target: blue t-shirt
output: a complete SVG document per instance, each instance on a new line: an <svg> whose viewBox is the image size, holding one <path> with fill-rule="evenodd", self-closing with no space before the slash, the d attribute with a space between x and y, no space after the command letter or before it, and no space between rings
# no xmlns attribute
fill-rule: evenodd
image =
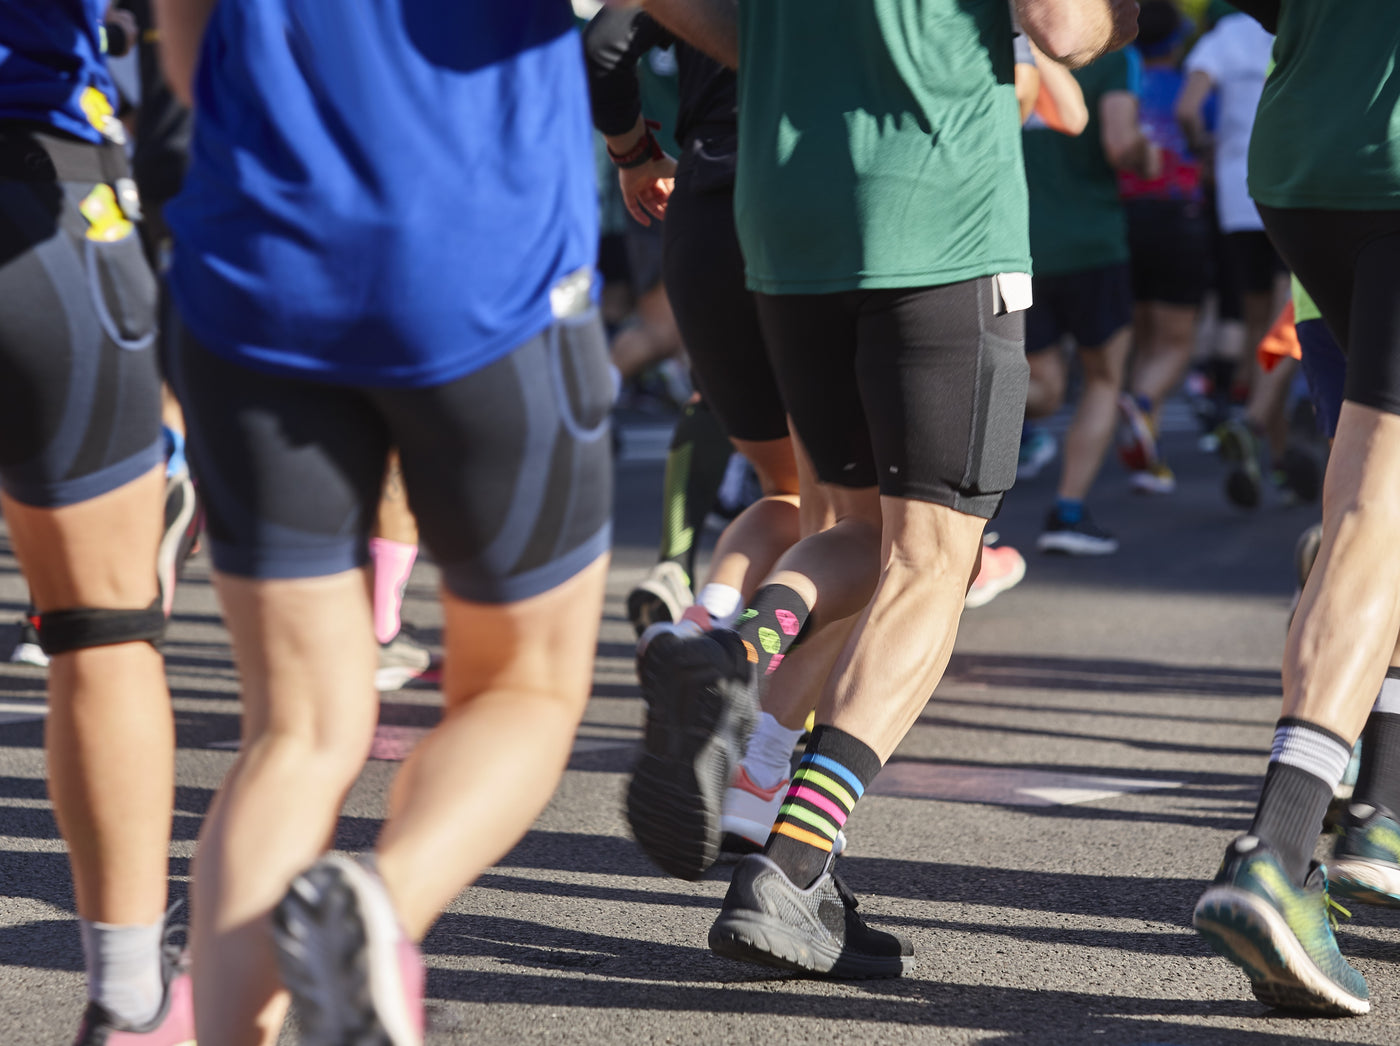
<svg viewBox="0 0 1400 1046"><path fill-rule="evenodd" d="M41 123L98 144L105 140L84 112L81 102L84 92L95 87L115 108L116 94L102 50L101 24L109 0L0 0L0 120L21 120Z"/></svg>
<svg viewBox="0 0 1400 1046"><path fill-rule="evenodd" d="M314 0L245 0L217 5L206 33L195 87L196 115L190 167L182 192L165 211L176 240L170 286L187 325L208 348L238 363L269 372L341 384L414 387L446 383L491 363L552 324L549 289L564 276L592 265L596 254L597 212L587 91L580 43L569 0L365 0L349 18L341 4Z"/></svg>

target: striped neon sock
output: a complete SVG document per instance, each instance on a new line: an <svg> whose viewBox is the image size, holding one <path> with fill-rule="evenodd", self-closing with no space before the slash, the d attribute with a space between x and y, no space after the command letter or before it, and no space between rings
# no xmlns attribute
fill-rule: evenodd
<svg viewBox="0 0 1400 1046"><path fill-rule="evenodd" d="M792 882L805 889L824 872L837 834L841 830L855 804L882 767L876 752L852 735L828 725L820 725L813 732L765 848L766 855L782 868Z"/></svg>

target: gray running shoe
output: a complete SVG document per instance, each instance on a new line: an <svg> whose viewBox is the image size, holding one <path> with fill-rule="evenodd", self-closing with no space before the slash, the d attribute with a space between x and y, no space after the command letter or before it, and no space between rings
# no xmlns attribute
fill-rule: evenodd
<svg viewBox="0 0 1400 1046"><path fill-rule="evenodd" d="M378 666L375 678L376 689L381 693L399 690L411 681L426 676L436 667L434 657L427 647L402 630L390 642L380 645Z"/></svg>
<svg viewBox="0 0 1400 1046"><path fill-rule="evenodd" d="M27 610L21 623L19 637L9 657L10 663L27 664L38 667L49 667L50 657L44 652L40 643L36 625L38 618L37 611L31 606Z"/></svg>
<svg viewBox="0 0 1400 1046"><path fill-rule="evenodd" d="M799 889L775 862L761 854L750 855L738 862L720 915L709 932L709 948L726 957L833 979L893 978L911 973L915 965L912 945L906 938L867 927L856 911L858 901L841 880L833 874L834 853L821 876L807 889Z"/></svg>
<svg viewBox="0 0 1400 1046"><path fill-rule="evenodd" d="M639 638L649 626L660 623L674 623L680 621L682 613L695 602L686 572L676 562L664 561L652 568L645 579L630 592L627 598L627 614Z"/></svg>

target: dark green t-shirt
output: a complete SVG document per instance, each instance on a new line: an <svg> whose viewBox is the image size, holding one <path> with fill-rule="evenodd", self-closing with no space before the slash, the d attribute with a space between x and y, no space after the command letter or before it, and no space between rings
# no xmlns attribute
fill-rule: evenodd
<svg viewBox="0 0 1400 1046"><path fill-rule="evenodd" d="M1030 199L1030 241L1036 276L1048 276L1095 269L1129 260L1125 213L1120 199L1117 174L1109 164L1103 149L1099 104L1104 95L1116 91L1136 91L1135 51L1118 51L1105 55L1074 73L1082 89L1089 117L1087 126L1078 137L1051 130L1034 115L1024 131L1024 152Z"/></svg>
<svg viewBox="0 0 1400 1046"><path fill-rule="evenodd" d="M741 0L740 141L736 188L736 217L751 288L766 293L831 293L849 289L935 286L1003 272L1029 272L1025 184L1022 176L1008 3L999 0Z"/></svg>
<svg viewBox="0 0 1400 1046"><path fill-rule="evenodd" d="M1274 52L1276 68L1266 83L1255 122L1249 158L1249 189L1257 203L1280 208L1314 208L1352 210L1400 210L1400 9L1398 0L1283 0Z"/></svg>

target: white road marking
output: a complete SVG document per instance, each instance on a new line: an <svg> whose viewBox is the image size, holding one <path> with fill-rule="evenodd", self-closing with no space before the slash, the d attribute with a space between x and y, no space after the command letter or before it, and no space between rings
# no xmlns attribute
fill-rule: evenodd
<svg viewBox="0 0 1400 1046"><path fill-rule="evenodd" d="M895 761L886 766L869 789L870 793L888 796L1020 806L1049 806L1085 803L1137 792L1181 787L1183 782L1056 772L1030 769L931 764Z"/></svg>

